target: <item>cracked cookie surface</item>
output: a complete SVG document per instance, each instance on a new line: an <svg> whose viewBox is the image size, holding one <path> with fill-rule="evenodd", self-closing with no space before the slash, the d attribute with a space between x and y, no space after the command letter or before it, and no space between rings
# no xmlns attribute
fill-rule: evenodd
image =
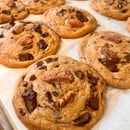
<svg viewBox="0 0 130 130"><path fill-rule="evenodd" d="M85 64L68 57L64 56L52 55L54 56L49 56L36 62L28 68L23 76L19 80L14 92L13 100L13 104L17 115L20 119L29 129L34 130L61 130L65 129L70 130L87 130L91 128L102 116L104 110L105 104L105 96L104 98L106 84L102 77L94 70Z"/></svg>
<svg viewBox="0 0 130 130"><path fill-rule="evenodd" d="M117 32L104 31L102 32L96 32L92 34L86 36L83 41L79 45L79 53L81 60L82 61L88 64L94 68L99 72L109 85L119 88L130 88L130 39L129 37L122 34L117 33Z"/></svg>
<svg viewBox="0 0 130 130"><path fill-rule="evenodd" d="M51 55L56 53L60 45L60 39L55 32L54 32L45 25L43 23L39 22L24 21L20 21L18 22L14 22L1 26L0 31L0 63L9 67L13 67L17 68L21 67L25 67L42 58L46 56Z"/></svg>
<svg viewBox="0 0 130 130"><path fill-rule="evenodd" d="M95 30L97 26L97 22L95 18L90 13L85 10L75 7L68 5L61 5L63 6L56 7L46 11L43 15L42 20L45 23L57 33L60 37L67 38L77 38L82 36L86 34Z"/></svg>
<svg viewBox="0 0 130 130"><path fill-rule="evenodd" d="M92 0L91 2L91 6L97 11L103 15L106 16L119 20L126 20L130 15L130 1L128 0Z"/></svg>

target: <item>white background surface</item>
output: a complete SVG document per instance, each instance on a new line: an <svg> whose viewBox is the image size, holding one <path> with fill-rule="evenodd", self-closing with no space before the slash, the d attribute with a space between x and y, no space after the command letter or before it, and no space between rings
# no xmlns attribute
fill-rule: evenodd
<svg viewBox="0 0 130 130"><path fill-rule="evenodd" d="M103 116L99 122L94 126L92 130L130 130L130 89L117 89L110 87L109 86L106 92L106 102L105 111ZM17 117L14 111L12 104L12 99L13 91L18 79L25 69L13 69L0 65L0 100L2 103L6 113L7 114L9 119L13 126L14 130L27 130L26 128ZM88 1L68 1L68 3L86 10L93 14L97 20L100 26L98 27L97 31L104 30L109 30L118 32L128 36L130 36L130 33L127 32L125 25L125 21L119 21L111 19L107 17L105 17L99 14L90 7L90 2ZM78 54L77 47L78 43L84 38L81 38L77 39L62 39L61 46L59 50L58 54L66 55L78 60L79 59ZM35 16L31 15L26 19L35 20L41 20L41 16Z"/></svg>

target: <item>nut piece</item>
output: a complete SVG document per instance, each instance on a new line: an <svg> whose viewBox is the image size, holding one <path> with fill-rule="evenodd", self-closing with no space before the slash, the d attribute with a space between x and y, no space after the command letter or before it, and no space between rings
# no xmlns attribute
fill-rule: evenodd
<svg viewBox="0 0 130 130"><path fill-rule="evenodd" d="M15 34L20 34L24 29L24 28L23 24L18 24L13 28L12 33Z"/></svg>
<svg viewBox="0 0 130 130"><path fill-rule="evenodd" d="M15 2L12 0L5 0L5 4L9 7L14 7L15 6Z"/></svg>
<svg viewBox="0 0 130 130"><path fill-rule="evenodd" d="M28 34L24 36L19 39L17 43L22 46L30 44L34 41L32 39L33 35L32 34Z"/></svg>
<svg viewBox="0 0 130 130"><path fill-rule="evenodd" d="M83 23L76 19L68 19L65 21L65 25L69 25L70 26L73 28L78 28L83 26Z"/></svg>
<svg viewBox="0 0 130 130"><path fill-rule="evenodd" d="M74 96L75 95L73 91L69 91L68 93L64 95L61 99L59 99L58 103L60 108L64 107L70 99L72 99Z"/></svg>
<svg viewBox="0 0 130 130"><path fill-rule="evenodd" d="M53 71L54 70L44 73L43 77L43 81L44 81L48 83L54 84L55 82L66 81L73 82L74 78L70 71L58 71L60 70L55 71L57 70Z"/></svg>
<svg viewBox="0 0 130 130"><path fill-rule="evenodd" d="M116 34L111 34L113 35L109 35L103 36L104 41L105 40L110 41L117 43L121 43L121 39L120 36Z"/></svg>

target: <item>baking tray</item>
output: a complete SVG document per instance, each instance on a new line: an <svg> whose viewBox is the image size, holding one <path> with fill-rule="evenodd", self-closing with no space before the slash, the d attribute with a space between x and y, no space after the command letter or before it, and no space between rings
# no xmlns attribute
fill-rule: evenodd
<svg viewBox="0 0 130 130"><path fill-rule="evenodd" d="M106 102L105 111L103 116L99 122L91 129L93 130L130 130L130 89L118 89L110 87L108 87L106 93ZM14 130L27 130L27 129L21 122L17 117L14 111L14 109L12 103L12 99L14 88L20 75L26 70L24 69L14 69L8 68L2 65L0 65L0 100L2 104L2 106ZM68 0L67 3L86 10L90 12L93 16L94 15L98 22L99 26L96 31L102 31L106 30L118 32L128 36L130 36L130 33L126 30L125 21L120 21L109 18L101 15L94 10L90 7L90 0L84 1L80 1ZM73 39L61 39L61 45L58 54L69 56L75 59L79 60L78 51L78 43L84 38L82 37L83 38ZM35 20L41 21L41 15L30 15L25 19L28 20L37 21Z"/></svg>

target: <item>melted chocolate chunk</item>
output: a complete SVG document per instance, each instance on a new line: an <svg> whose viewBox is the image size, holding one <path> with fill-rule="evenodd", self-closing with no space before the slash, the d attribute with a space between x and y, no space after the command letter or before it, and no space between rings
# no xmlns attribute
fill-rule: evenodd
<svg viewBox="0 0 130 130"><path fill-rule="evenodd" d="M84 75L80 70L77 70L75 73L78 78L83 79Z"/></svg>
<svg viewBox="0 0 130 130"><path fill-rule="evenodd" d="M35 25L34 26L32 29L32 30L41 34L42 32L41 25L39 24Z"/></svg>
<svg viewBox="0 0 130 130"><path fill-rule="evenodd" d="M23 96L22 94L25 104L25 105L27 108L27 109L30 113L33 112L37 105L37 94L34 90L33 92L33 89L31 89L27 90L27 91L23 93Z"/></svg>
<svg viewBox="0 0 130 130"><path fill-rule="evenodd" d="M86 102L86 106L88 106L92 108L94 110L98 110L99 108L99 101L98 97L90 97Z"/></svg>
<svg viewBox="0 0 130 130"><path fill-rule="evenodd" d="M22 108L19 108L19 112L22 116L26 116L24 115L26 114Z"/></svg>
<svg viewBox="0 0 130 130"><path fill-rule="evenodd" d="M47 33L46 31L45 33L41 34L43 38L50 36L49 35L48 31Z"/></svg>
<svg viewBox="0 0 130 130"><path fill-rule="evenodd" d="M22 86L27 87L28 83L27 81L23 81L22 84Z"/></svg>
<svg viewBox="0 0 130 130"><path fill-rule="evenodd" d="M90 121L91 117L90 112L89 114L88 112L80 116L76 119L74 121L74 125L77 126L84 126L85 125Z"/></svg>
<svg viewBox="0 0 130 130"><path fill-rule="evenodd" d="M23 50L27 50L32 48L34 46L31 44L27 45L26 44L23 48Z"/></svg>
<svg viewBox="0 0 130 130"><path fill-rule="evenodd" d="M52 93L53 96L58 96L60 94L58 92L54 91Z"/></svg>
<svg viewBox="0 0 130 130"><path fill-rule="evenodd" d="M56 58L47 58L44 60L48 63L59 61L58 60L57 56Z"/></svg>
<svg viewBox="0 0 130 130"><path fill-rule="evenodd" d="M8 15L10 15L12 13L8 10L2 10L2 13Z"/></svg>
<svg viewBox="0 0 130 130"><path fill-rule="evenodd" d="M120 3L118 5L119 10L120 9L124 6Z"/></svg>
<svg viewBox="0 0 130 130"><path fill-rule="evenodd" d="M28 53L23 53L19 54L19 60L22 61L33 60L34 58L32 54Z"/></svg>
<svg viewBox="0 0 130 130"><path fill-rule="evenodd" d="M40 40L39 40L37 44L39 48L39 49L43 49L43 50L47 48L48 46L44 40L42 39Z"/></svg>
<svg viewBox="0 0 130 130"><path fill-rule="evenodd" d="M33 81L37 78L36 77L33 73L33 75L31 75L30 80Z"/></svg>
<svg viewBox="0 0 130 130"><path fill-rule="evenodd" d="M43 65L43 61L38 61L36 64L37 67L39 67Z"/></svg>
<svg viewBox="0 0 130 130"><path fill-rule="evenodd" d="M87 22L88 20L88 18L84 16L82 12L78 11L76 12L76 16L80 22Z"/></svg>
<svg viewBox="0 0 130 130"><path fill-rule="evenodd" d="M96 86L98 81L98 78L94 77L93 75L88 72L87 71L87 75L88 81L89 83L93 85L91 86Z"/></svg>
<svg viewBox="0 0 130 130"><path fill-rule="evenodd" d="M2 31L0 31L0 38L3 38L4 36Z"/></svg>
<svg viewBox="0 0 130 130"><path fill-rule="evenodd" d="M46 96L49 103L53 102L52 95L48 90L45 94L45 96Z"/></svg>
<svg viewBox="0 0 130 130"><path fill-rule="evenodd" d="M101 49L101 54L105 56L105 58L100 58L98 59L100 63L101 63L109 69L110 71L114 72L118 72L119 71L117 67L117 64L120 63L120 59L117 55L116 53L111 50L107 49L109 48L103 47Z"/></svg>
<svg viewBox="0 0 130 130"><path fill-rule="evenodd" d="M40 70L43 69L47 70L47 66L43 65L37 68Z"/></svg>
<svg viewBox="0 0 130 130"><path fill-rule="evenodd" d="M118 72L120 70L117 68L117 64L116 66L115 61L109 60L106 58L100 58L98 59L100 63L101 63L106 67L112 72Z"/></svg>
<svg viewBox="0 0 130 130"><path fill-rule="evenodd" d="M62 9L55 14L58 16L63 16L65 13L66 12L68 11L66 9Z"/></svg>

